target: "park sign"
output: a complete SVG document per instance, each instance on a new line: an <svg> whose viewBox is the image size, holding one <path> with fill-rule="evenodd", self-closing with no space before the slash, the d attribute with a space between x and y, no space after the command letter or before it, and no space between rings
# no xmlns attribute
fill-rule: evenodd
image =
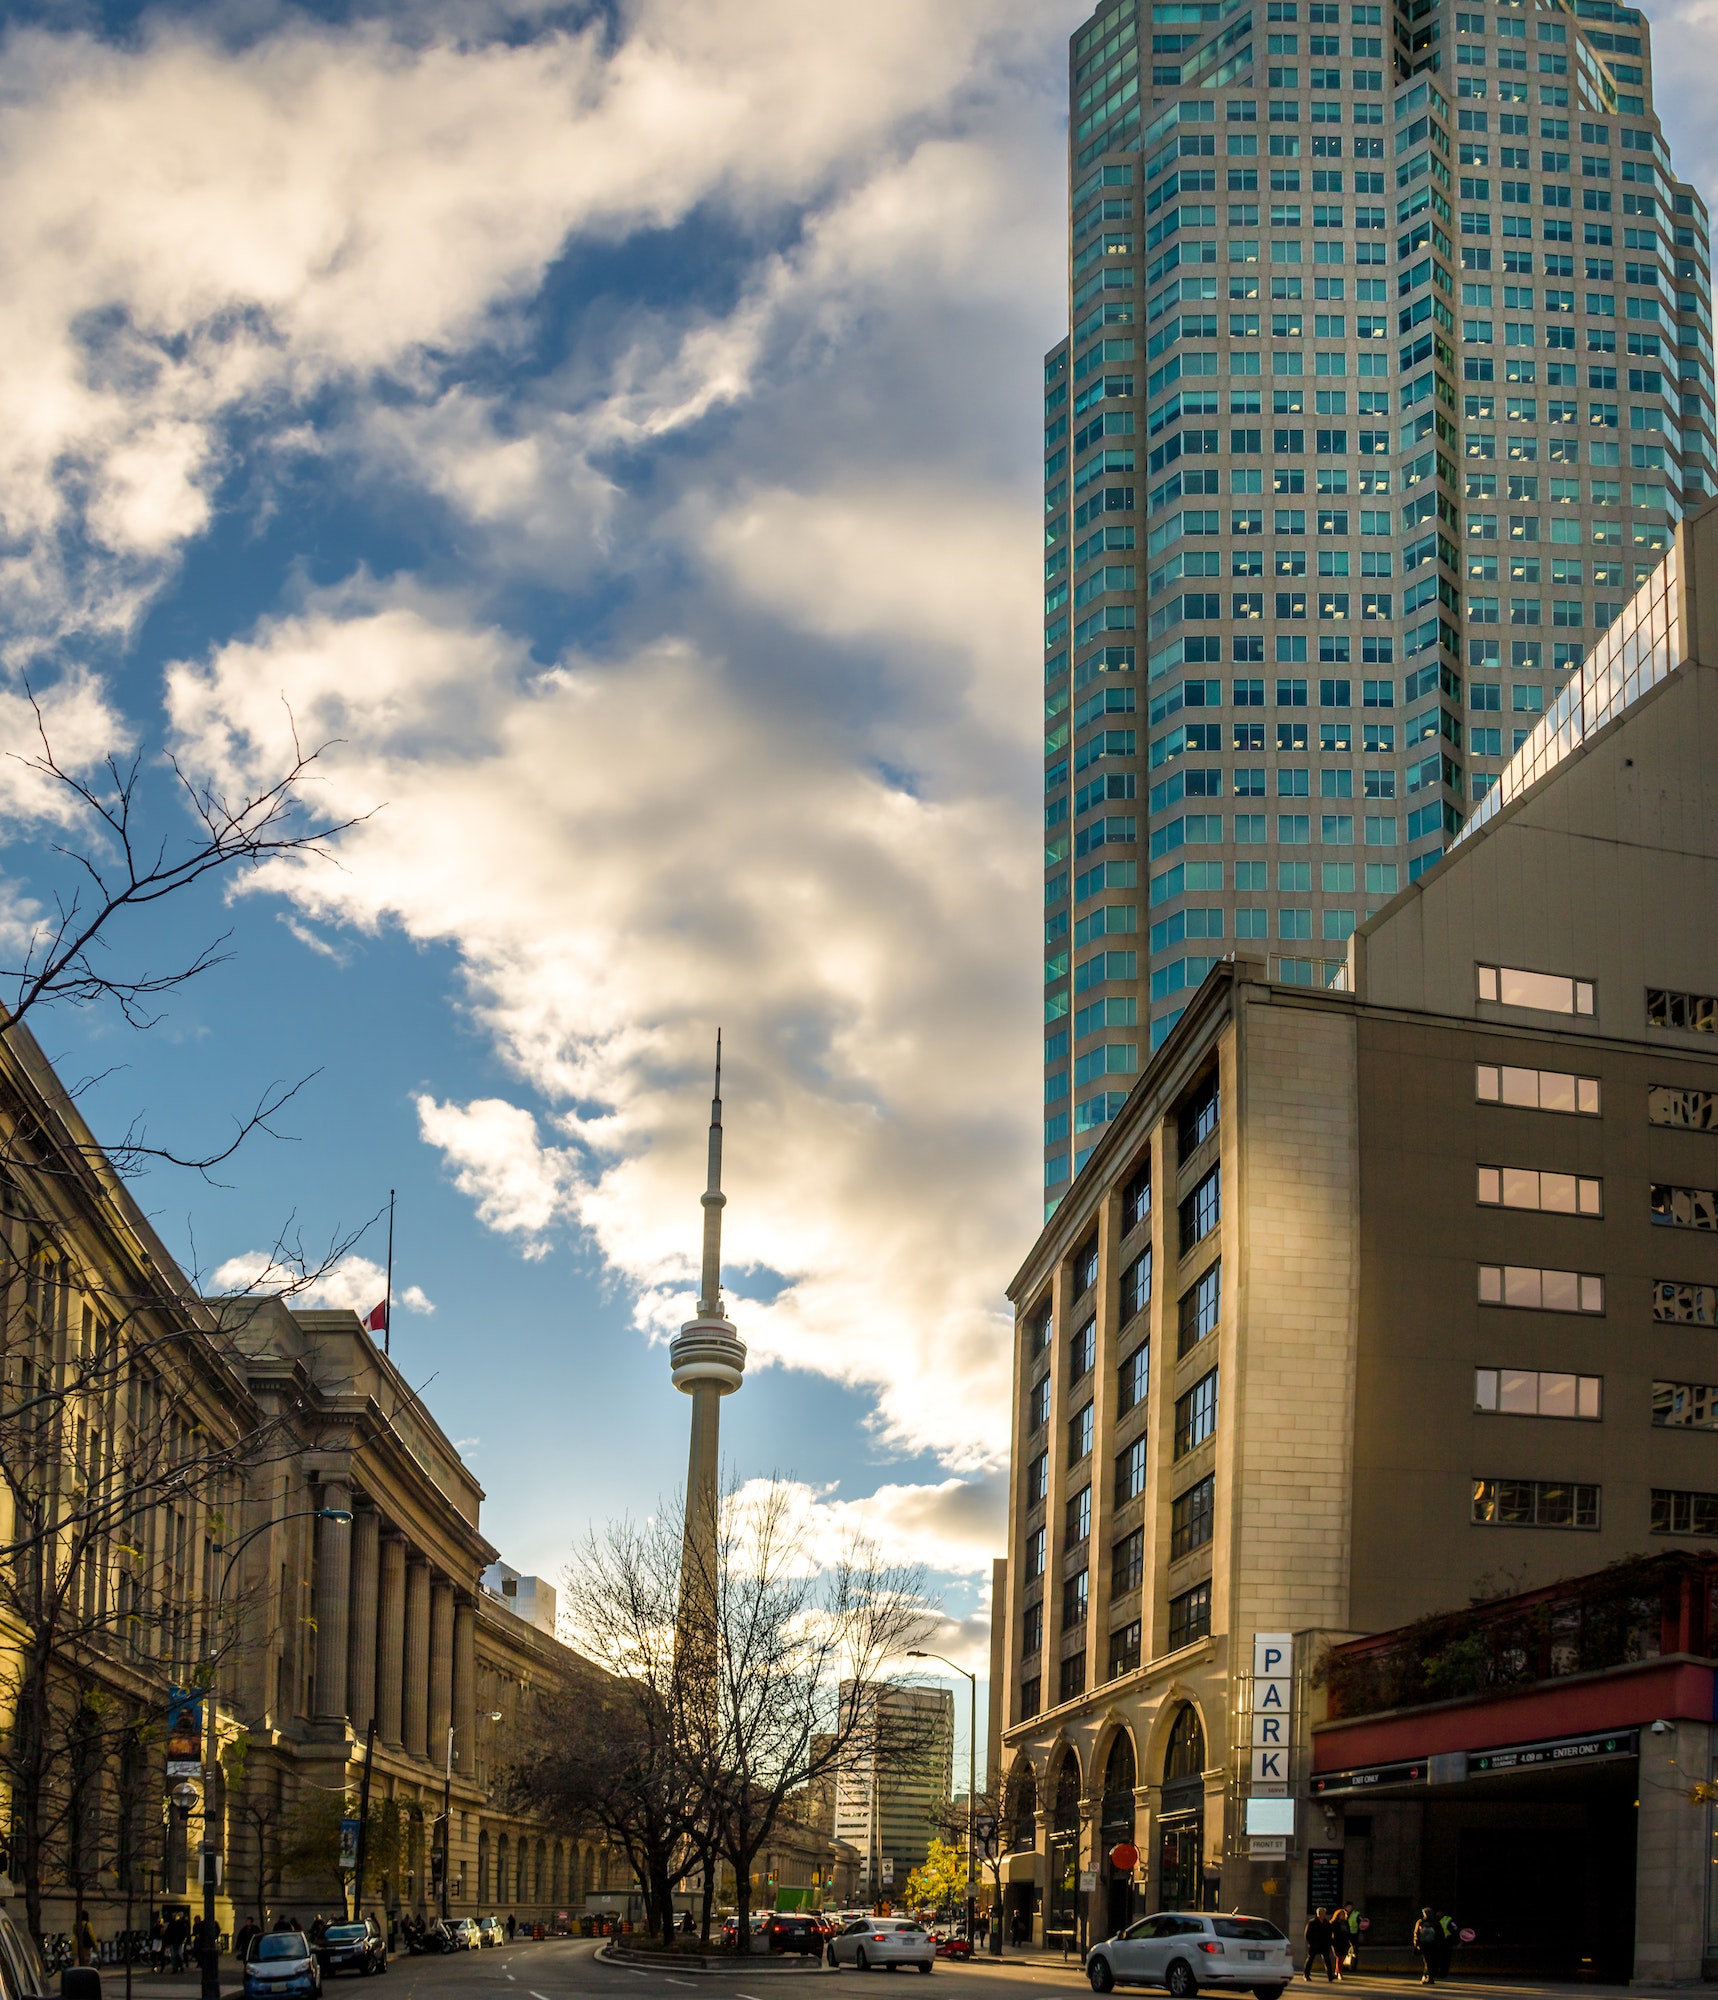
<svg viewBox="0 0 1718 2000"><path fill-rule="evenodd" d="M1257 1795L1280 1796L1288 1789L1293 1732L1293 1636L1287 1633L1256 1633L1254 1639L1251 1720L1251 1791Z"/></svg>

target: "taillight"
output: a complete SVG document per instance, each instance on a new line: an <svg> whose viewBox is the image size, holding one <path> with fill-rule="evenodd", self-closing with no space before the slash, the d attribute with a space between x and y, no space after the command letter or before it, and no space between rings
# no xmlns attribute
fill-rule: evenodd
<svg viewBox="0 0 1718 2000"><path fill-rule="evenodd" d="M1223 1947L1220 1942L1208 1941L1201 1941L1199 1948L1204 1952L1217 1955L1223 1955Z"/></svg>

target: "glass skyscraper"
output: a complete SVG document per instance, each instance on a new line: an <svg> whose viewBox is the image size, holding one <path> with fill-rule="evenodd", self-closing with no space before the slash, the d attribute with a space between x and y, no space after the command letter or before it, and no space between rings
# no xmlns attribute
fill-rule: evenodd
<svg viewBox="0 0 1718 2000"><path fill-rule="evenodd" d="M1070 334L1045 361L1045 1202L1051 1210L1213 961L1234 950L1268 961L1272 978L1317 986L1336 976L1352 928L1441 856L1562 685L1666 552L1681 509L1718 489L1707 209L1676 175L1653 108L1649 23L1617 0L1408 0L1118 0L1101 6L1070 42Z"/></svg>

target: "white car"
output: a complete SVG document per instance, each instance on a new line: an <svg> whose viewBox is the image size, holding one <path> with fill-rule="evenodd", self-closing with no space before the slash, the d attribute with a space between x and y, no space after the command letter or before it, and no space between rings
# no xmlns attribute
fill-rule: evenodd
<svg viewBox="0 0 1718 2000"><path fill-rule="evenodd" d="M829 1943L826 1962L835 1967L852 1964L862 1971L880 1965L893 1973L902 1963L915 1964L922 1974L932 1972L935 1947L929 1933L917 1921L867 1916L853 1921Z"/></svg>
<svg viewBox="0 0 1718 2000"><path fill-rule="evenodd" d="M1105 1994L1118 1985L1161 1985L1179 2000L1187 2000L1203 1988L1247 1988L1260 2000L1278 2000L1295 1975L1289 1940L1275 1925L1259 1917L1179 1912L1148 1916L1114 1937L1090 1948L1085 1965L1093 1991Z"/></svg>

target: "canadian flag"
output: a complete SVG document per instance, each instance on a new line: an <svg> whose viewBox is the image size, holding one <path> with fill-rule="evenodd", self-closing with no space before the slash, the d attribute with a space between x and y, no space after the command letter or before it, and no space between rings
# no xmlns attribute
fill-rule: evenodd
<svg viewBox="0 0 1718 2000"><path fill-rule="evenodd" d="M386 1300L378 1303L363 1320L364 1327L371 1332L386 1331L388 1324L388 1305Z"/></svg>

